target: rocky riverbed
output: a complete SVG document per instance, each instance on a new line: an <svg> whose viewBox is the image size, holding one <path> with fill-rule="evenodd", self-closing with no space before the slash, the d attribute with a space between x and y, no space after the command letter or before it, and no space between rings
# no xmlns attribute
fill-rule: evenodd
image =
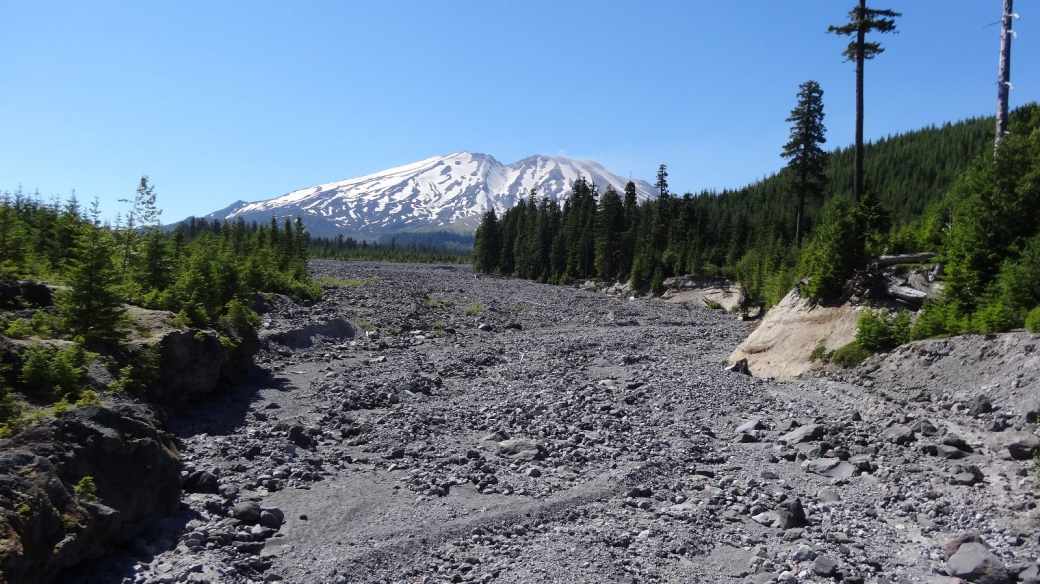
<svg viewBox="0 0 1040 584"><path fill-rule="evenodd" d="M480 582L950 582L953 576L979 582L1038 582L1038 514L1034 463L1040 336L1024 334L918 343L874 359L848 375L816 375L795 383L768 381L723 370L726 359L752 327L723 311L656 301L620 299L589 291L470 274L469 268L314 261L313 273L341 279L326 287L326 299L310 308L269 297L257 365L250 382L178 412L167 423L183 458L181 510L117 554L62 575L60 582L211 583Z"/></svg>

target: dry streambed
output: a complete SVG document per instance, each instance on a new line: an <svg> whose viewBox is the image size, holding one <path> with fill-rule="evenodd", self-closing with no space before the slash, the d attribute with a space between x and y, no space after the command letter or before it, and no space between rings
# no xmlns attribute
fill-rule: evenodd
<svg viewBox="0 0 1040 584"><path fill-rule="evenodd" d="M722 311L660 302L622 300L591 292L496 278L474 278L466 268L330 262L312 262L314 273L343 279L313 308L277 301L264 317L266 342L251 383L205 402L170 421L183 456L186 491L181 511L123 553L68 578L80 582L693 582L948 582L952 573L983 582L1029 581L1037 560L1036 494L1028 456L1035 447L1035 413L1022 396L1036 395L1037 365L1028 335L1000 353L970 348L962 366L942 368L942 347L929 345L876 359L851 375L784 384L723 371L726 358L747 333L747 326ZM951 546L946 543L969 530L979 532Z"/></svg>

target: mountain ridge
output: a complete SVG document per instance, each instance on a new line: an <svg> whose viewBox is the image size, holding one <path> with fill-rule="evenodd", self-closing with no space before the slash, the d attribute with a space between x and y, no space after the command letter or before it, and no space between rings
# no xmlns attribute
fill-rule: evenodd
<svg viewBox="0 0 1040 584"><path fill-rule="evenodd" d="M622 193L628 180L612 173L595 161L570 159L566 157L535 154L509 164L503 164L491 155L463 150L443 156L436 156L358 177L314 185L273 198L254 202L239 201L205 216L205 220L233 220L241 216L246 221L268 222L272 216L279 218L301 216L309 232L317 236L342 235L365 239L405 231L437 229L463 231L474 229L485 211L492 207L500 214L536 189L538 198L545 197L562 202L569 196L574 181L583 176L602 191L611 186ZM653 187L644 180L634 180L640 201L656 196Z"/></svg>

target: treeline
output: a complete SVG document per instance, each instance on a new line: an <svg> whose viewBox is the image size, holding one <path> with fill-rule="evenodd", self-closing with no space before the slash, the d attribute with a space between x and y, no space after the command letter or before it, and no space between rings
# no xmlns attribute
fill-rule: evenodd
<svg viewBox="0 0 1040 584"><path fill-rule="evenodd" d="M667 192L666 172L659 179L662 197L637 203L632 183L622 195L609 188L601 194L596 186L579 179L563 206L534 194L499 217L492 210L485 214L475 236L473 263L477 271L509 274L545 282L565 283L581 277L628 281L635 289L650 283L652 291L659 292L665 277L686 274L737 278L751 295L774 305L806 270L803 249L795 244L796 204L792 173L787 169L744 188L676 197ZM981 154L992 150L992 117L928 128L888 138L866 145L866 175L873 194L866 202L878 216L867 222L873 234L868 240L869 253L918 251L937 244L922 216L941 214L938 204L955 179ZM824 201L848 192L852 179L852 149L839 149L829 153L824 170L826 196L806 200L805 227L811 241L823 218Z"/></svg>
<svg viewBox="0 0 1040 584"><path fill-rule="evenodd" d="M471 250L462 243L466 239L455 234L443 235L428 234L425 239L419 238L410 240L407 236L403 238L407 243L399 243L396 237L390 237L387 242L370 243L366 241L359 242L353 238L344 236L311 238L309 246L309 257L324 259L422 263L464 263L470 260Z"/></svg>
<svg viewBox="0 0 1040 584"><path fill-rule="evenodd" d="M83 210L74 192L64 203L55 198L45 203L37 192L29 196L20 190L0 193L0 278L31 278L68 286L68 292L59 295L62 325L56 333L91 343L117 343L125 334L126 324L123 303L176 312L196 326L216 325L233 301L243 300L256 291L281 292L302 300L320 298L320 288L306 271L308 237L300 222L252 226L241 222L217 224L198 221L167 232L160 228L154 188L143 176L134 198L123 200L129 205L113 225L101 222L98 202Z"/></svg>

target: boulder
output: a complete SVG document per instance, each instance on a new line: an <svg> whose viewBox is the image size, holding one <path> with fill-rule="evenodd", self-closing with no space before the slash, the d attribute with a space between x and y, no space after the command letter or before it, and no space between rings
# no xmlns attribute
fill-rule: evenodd
<svg viewBox="0 0 1040 584"><path fill-rule="evenodd" d="M181 487L178 453L170 437L160 430L153 410L143 405L122 405L114 407L92 406L70 410L57 419L31 427L10 439L0 441L0 507L18 510L14 513L0 514L0 533L5 533L5 545L0 546L0 581L34 584L49 582L58 572L81 561L99 557L112 546L133 539L158 520L174 512L179 507ZM96 500L86 495L75 495L75 486L88 476L96 486Z"/></svg>
<svg viewBox="0 0 1040 584"><path fill-rule="evenodd" d="M857 468L853 465L835 458L820 458L808 462L805 469L809 472L833 478L840 478L847 479L853 477Z"/></svg>
<svg viewBox="0 0 1040 584"><path fill-rule="evenodd" d="M1006 584L1010 582L1009 575L1003 563L984 544L975 542L967 542L959 546L957 550L947 561L947 567L951 575L981 584Z"/></svg>
<svg viewBox="0 0 1040 584"><path fill-rule="evenodd" d="M513 439L500 442L496 445L495 454L498 456L520 461L545 460L547 452L545 448L534 440L526 439Z"/></svg>
<svg viewBox="0 0 1040 584"><path fill-rule="evenodd" d="M895 425L888 428L882 433L882 437L885 441L899 445L905 445L917 439L912 429L902 425Z"/></svg>
<svg viewBox="0 0 1040 584"><path fill-rule="evenodd" d="M824 433L824 429L822 425L816 424L809 424L795 429L782 436L780 439L788 444L795 444L813 441L821 439Z"/></svg>
<svg viewBox="0 0 1040 584"><path fill-rule="evenodd" d="M170 329L157 338L137 342L135 347L141 349L156 346L160 356L161 376L147 387L148 398L153 402L162 404L181 403L200 399L211 393L222 384L234 384L242 381L254 355L260 346L256 335L250 332L236 336L234 345L226 347L220 340L220 336L215 331L192 329Z"/></svg>
<svg viewBox="0 0 1040 584"><path fill-rule="evenodd" d="M0 308L18 308L27 306L38 308L50 307L53 303L51 287L42 282L27 280L0 280Z"/></svg>
<svg viewBox="0 0 1040 584"><path fill-rule="evenodd" d="M262 512L260 505L253 501L244 501L235 505L232 512L232 517L240 521L248 523L256 523L260 519Z"/></svg>
<svg viewBox="0 0 1040 584"><path fill-rule="evenodd" d="M219 485L217 477L213 473L206 471L195 471L189 475L183 485L184 491L189 493L210 494L219 494Z"/></svg>

